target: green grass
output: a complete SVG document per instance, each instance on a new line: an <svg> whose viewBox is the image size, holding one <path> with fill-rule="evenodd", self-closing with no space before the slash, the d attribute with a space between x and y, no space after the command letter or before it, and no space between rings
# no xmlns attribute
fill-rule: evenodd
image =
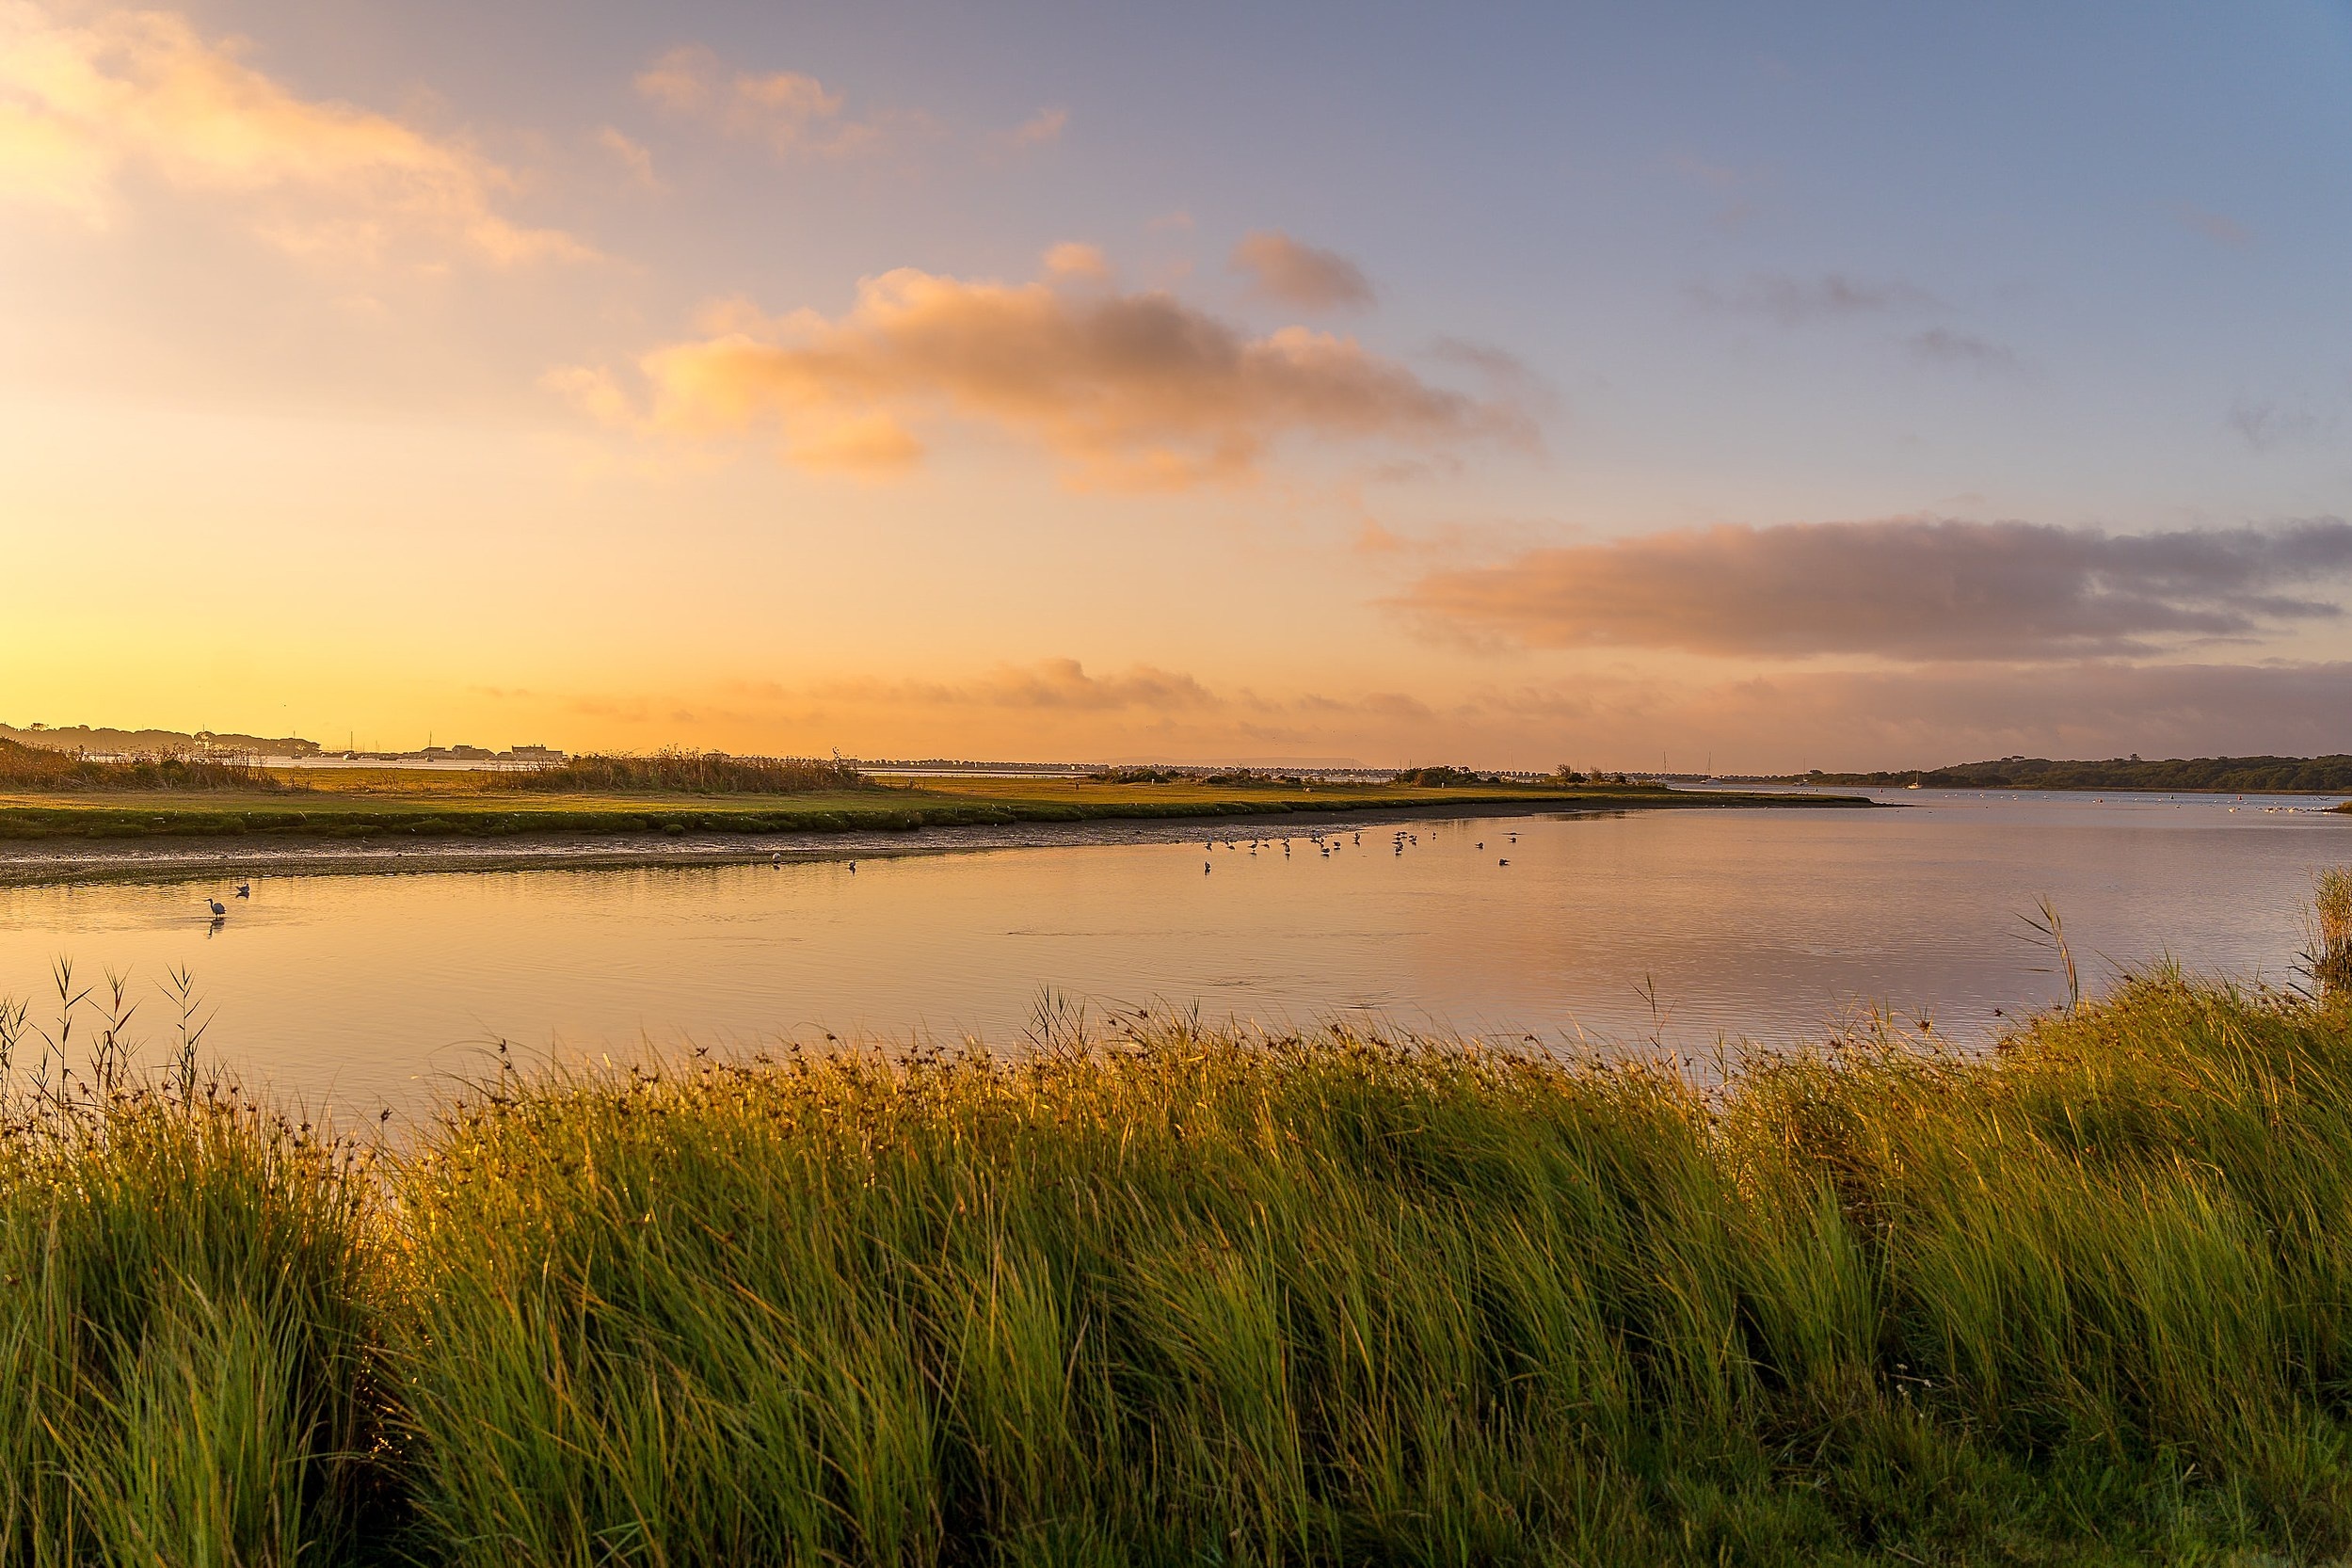
<svg viewBox="0 0 2352 1568"><path fill-rule="evenodd" d="M200 807L173 792L97 792L77 798L0 792L0 840L116 840L184 837L372 840L404 844L419 839L576 835L602 836L872 831L1033 823L1271 816L1399 808L1544 805L1607 809L1755 806L1804 808L1867 805L1859 798L1822 795L1679 792L1636 786L1438 788L1387 785L1266 784L1244 787L992 778L933 779L918 787L880 786L791 794L628 792L531 795L501 785L497 775L340 776L318 769L301 792L208 797Z"/></svg>
<svg viewBox="0 0 2352 1568"><path fill-rule="evenodd" d="M2320 1561L2352 1547L2352 1011L2159 974L2024 1028L1981 1060L1880 1044L1754 1061L1712 1096L1663 1072L1359 1037L1233 1038L1167 1016L1052 1030L1023 1058L817 1056L497 1077L392 1154L337 1140L188 1071L143 1087L114 1070L122 1002L98 1000L101 1071L68 1084L24 1015L11 1021L18 1086L0 1153L0 1561L212 1563L1654 1563Z"/></svg>

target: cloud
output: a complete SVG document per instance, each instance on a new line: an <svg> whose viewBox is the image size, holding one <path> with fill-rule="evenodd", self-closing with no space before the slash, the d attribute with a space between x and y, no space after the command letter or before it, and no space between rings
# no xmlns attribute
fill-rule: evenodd
<svg viewBox="0 0 2352 1568"><path fill-rule="evenodd" d="M1278 231L1260 231L1250 233L1234 248L1229 260L1232 269L1252 278L1252 293L1264 299L1309 310L1368 307L1375 297L1368 279L1353 263L1335 252L1305 245Z"/></svg>
<svg viewBox="0 0 2352 1568"><path fill-rule="evenodd" d="M600 128L596 137L598 144L613 155L634 183L648 189L659 188L660 183L655 173L650 151L613 126Z"/></svg>
<svg viewBox="0 0 2352 1568"><path fill-rule="evenodd" d="M1560 406L1557 390L1522 359L1501 347L1451 336L1441 336L1429 346L1429 356L1441 362L1459 366L1480 377L1496 396L1542 420L1560 417Z"/></svg>
<svg viewBox="0 0 2352 1568"><path fill-rule="evenodd" d="M838 318L805 310L773 320L740 303L709 313L704 337L654 348L637 365L650 395L640 415L609 372L580 367L552 373L547 382L599 418L647 432L697 440L773 426L784 436L786 461L807 464L843 449L877 455L876 472L904 470L919 449L916 426L947 419L991 426L1045 445L1074 484L1169 488L1254 477L1271 445L1287 437L1445 447L1480 438L1531 442L1531 426L1517 408L1438 387L1351 339L1290 327L1258 338L1161 292L1120 292L1066 272L1024 284L962 280L904 268L861 281L854 306Z"/></svg>
<svg viewBox="0 0 2352 1568"><path fill-rule="evenodd" d="M1412 586L1399 603L1435 626L1543 647L1643 647L1721 656L1870 655L1897 660L2042 661L2100 655L2137 655L2186 640L2252 638L2297 622L2339 617L2336 602L2308 596L2312 580L2352 572L2352 524L2328 518L2270 528L2132 536L2031 524L1898 519L1880 521L1708 529L1528 552L1506 566L1432 573Z"/></svg>
<svg viewBox="0 0 2352 1568"><path fill-rule="evenodd" d="M2251 243L2251 235L2243 226L2229 217L2184 203L2174 210L2174 216L2186 229L2231 248L2244 248Z"/></svg>
<svg viewBox="0 0 2352 1568"><path fill-rule="evenodd" d="M964 709L976 706L1010 710L1039 710L1102 712L1129 709L1192 712L1219 707L1222 700L1192 676L1140 664L1115 675L1093 676L1074 658L1051 658L1027 665L1006 665L961 683L858 680L834 681L815 688L813 696L898 706Z"/></svg>
<svg viewBox="0 0 2352 1568"><path fill-rule="evenodd" d="M1092 281L1106 281L1112 275L1112 268L1104 252L1096 245L1076 242L1064 242L1049 248L1043 259L1047 272L1053 278Z"/></svg>
<svg viewBox="0 0 2352 1568"><path fill-rule="evenodd" d="M1006 135L1006 141L1015 148L1029 148L1048 145L1059 140L1070 119L1066 109L1048 108L1040 110L1028 120Z"/></svg>
<svg viewBox="0 0 2352 1568"><path fill-rule="evenodd" d="M1832 273L1802 280L1784 274L1755 274L1728 294L1704 283L1690 286L1685 293L1693 305L1702 310L1761 317L1790 328L1824 321L1938 308L1941 302L1930 293L1901 280L1870 281Z"/></svg>
<svg viewBox="0 0 2352 1568"><path fill-rule="evenodd" d="M729 135L762 142L779 158L839 157L871 150L882 139L880 125L843 118L844 95L827 90L816 77L790 71L767 73L728 72L713 52L696 44L666 51L634 78L639 95L672 115L715 126Z"/></svg>
<svg viewBox="0 0 2352 1568"><path fill-rule="evenodd" d="M112 219L124 173L136 169L179 190L242 200L254 232L296 253L377 255L400 239L421 237L457 244L496 265L583 258L588 248L562 232L520 226L499 212L499 200L516 184L512 174L453 139L438 138L387 116L344 104L302 99L241 60L233 45L207 42L176 12L112 10L70 26L30 4L0 5L0 195L62 209L96 226Z"/></svg>
<svg viewBox="0 0 2352 1568"><path fill-rule="evenodd" d="M2324 442L2333 438L2340 421L2303 407L2284 407L2272 400L2241 400L2232 405L2224 423L2255 452L2267 452L2289 446Z"/></svg>
<svg viewBox="0 0 2352 1568"><path fill-rule="evenodd" d="M1652 692L1639 720L1623 712L1595 712L1569 727L1619 756L1641 755L1636 739L1646 729L1651 744L1710 745L1718 765L1752 769L1925 767L2012 755L2072 758L2336 754L2352 748L2352 726L2342 702L2352 663L2298 662L2249 664L2140 664L2096 661L2020 668L1944 667L1891 672L1829 671L1764 677L1683 691Z"/></svg>
<svg viewBox="0 0 2352 1568"><path fill-rule="evenodd" d="M1925 361L1969 369L1987 374L2016 376L2025 373L2022 360L2007 346L1972 334L1937 327L1912 335L1907 342L1915 356Z"/></svg>

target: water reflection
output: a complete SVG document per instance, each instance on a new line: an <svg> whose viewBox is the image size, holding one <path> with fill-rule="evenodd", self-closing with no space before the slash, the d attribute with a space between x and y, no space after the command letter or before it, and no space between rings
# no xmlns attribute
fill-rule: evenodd
<svg viewBox="0 0 2352 1568"><path fill-rule="evenodd" d="M2045 893L2062 913L2089 980L2172 952L2202 969L2284 977L2304 938L2298 913L2316 867L2352 859L2352 819L2276 808L2310 802L1995 797L1922 792L1898 810L1641 812L1604 817L1421 821L1276 839L1033 848L804 864L271 877L236 901L232 879L0 888L0 995L36 994L57 953L158 980L187 965L220 1013L210 1042L226 1058L279 1087L358 1109L410 1104L446 1074L478 1067L485 1041L624 1055L692 1039L744 1045L791 1034L1017 1038L1045 988L1102 1010L1160 1003L1279 1025L1336 1017L1461 1033L1704 1045L1723 1033L1765 1042L1816 1037L1852 1007L1880 1003L1959 1039L1981 1039L2003 1011L2050 1000L2056 984L2020 920Z"/></svg>

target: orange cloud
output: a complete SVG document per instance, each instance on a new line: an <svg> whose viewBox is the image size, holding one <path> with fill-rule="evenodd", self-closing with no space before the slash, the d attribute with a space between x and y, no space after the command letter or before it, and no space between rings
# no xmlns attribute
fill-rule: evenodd
<svg viewBox="0 0 2352 1568"><path fill-rule="evenodd" d="M1354 264L1339 254L1304 244L1278 231L1259 231L1247 235L1231 252L1230 266L1253 279L1253 292L1262 298L1304 309L1364 308L1373 301L1373 292L1368 279Z"/></svg>
<svg viewBox="0 0 2352 1568"><path fill-rule="evenodd" d="M954 709L1054 710L1091 712L1141 709L1167 712L1194 712L1221 707L1224 701L1190 675L1140 664L1117 675L1090 676L1076 658L1052 658L1027 666L1003 666L968 681L958 683L856 680L840 681L817 688L812 696L889 706Z"/></svg>
<svg viewBox="0 0 2352 1568"><path fill-rule="evenodd" d="M206 42L175 12L112 11L72 26L22 3L0 8L0 195L60 208L96 225L110 218L122 172L136 168L179 189L247 199L255 232L295 252L375 255L396 238L420 235L455 241L497 265L584 257L587 248L562 232L521 227L497 211L497 198L515 184L511 174L460 144L434 137L390 117L343 104L301 99L239 59L232 46Z"/></svg>
<svg viewBox="0 0 2352 1568"><path fill-rule="evenodd" d="M1590 545L1530 551L1504 566L1432 573L1400 600L1404 608L1453 628L1547 647L1635 646L1725 656L1864 655L1907 660L2027 661L2144 654L2188 641L2250 639L2289 624L2340 618L2342 607L2307 592L2317 579L2352 574L2352 524L2328 518L2278 527L2132 536L2016 522L1902 520L1675 532Z"/></svg>
<svg viewBox="0 0 2352 1568"><path fill-rule="evenodd" d="M667 51L634 79L639 94L669 113L712 124L732 135L764 142L780 158L844 155L870 149L881 138L879 126L843 118L844 95L827 90L818 79L801 72L728 73L713 51L690 44Z"/></svg>
<svg viewBox="0 0 2352 1568"><path fill-rule="evenodd" d="M1112 269L1103 251L1097 246L1078 242L1064 242L1051 247L1043 257L1047 272L1054 278L1099 281L1109 280Z"/></svg>
<svg viewBox="0 0 2352 1568"><path fill-rule="evenodd" d="M655 172L650 151L616 128L608 125L600 128L596 136L597 143L613 155L635 184L648 189L658 189L661 184Z"/></svg>
<svg viewBox="0 0 2352 1568"><path fill-rule="evenodd" d="M1059 108L1043 109L1008 134L1006 140L1015 148L1027 148L1049 144L1059 139L1068 121L1068 111Z"/></svg>
<svg viewBox="0 0 2352 1568"><path fill-rule="evenodd" d="M853 309L836 319L807 310L771 320L740 304L712 312L708 337L656 348L638 362L649 391L648 412L636 415L607 371L558 371L549 383L605 421L688 438L732 434L773 423L783 434L788 462L838 468L840 444L885 458L871 468L902 469L920 446L912 427L944 416L993 426L1042 442L1079 485L1174 488L1252 477L1272 442L1291 436L1442 446L1482 436L1531 441L1529 422L1514 408L1437 387L1350 339L1294 327L1256 338L1162 292L1116 293L1095 282L1091 256L1057 251L1063 262L1047 280L1019 284L957 280L905 267L862 281Z"/></svg>

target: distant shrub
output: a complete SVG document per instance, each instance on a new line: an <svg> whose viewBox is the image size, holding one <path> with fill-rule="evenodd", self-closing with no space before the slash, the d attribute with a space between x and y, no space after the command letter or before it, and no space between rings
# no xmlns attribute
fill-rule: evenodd
<svg viewBox="0 0 2352 1568"><path fill-rule="evenodd" d="M1391 782L1398 785L1429 788L1442 788L1470 786L1496 786L1507 782L1497 776L1480 774L1473 770L1445 766L1435 766L1400 772Z"/></svg>
<svg viewBox="0 0 2352 1568"><path fill-rule="evenodd" d="M1149 766L1113 766L1096 771L1086 776L1089 781L1104 783L1173 783L1192 780L1192 776L1178 769Z"/></svg>
<svg viewBox="0 0 2352 1568"><path fill-rule="evenodd" d="M739 757L670 748L648 755L604 754L576 757L551 767L491 775L491 788L536 792L616 793L648 792L706 794L793 794L878 788L851 763L838 760Z"/></svg>

